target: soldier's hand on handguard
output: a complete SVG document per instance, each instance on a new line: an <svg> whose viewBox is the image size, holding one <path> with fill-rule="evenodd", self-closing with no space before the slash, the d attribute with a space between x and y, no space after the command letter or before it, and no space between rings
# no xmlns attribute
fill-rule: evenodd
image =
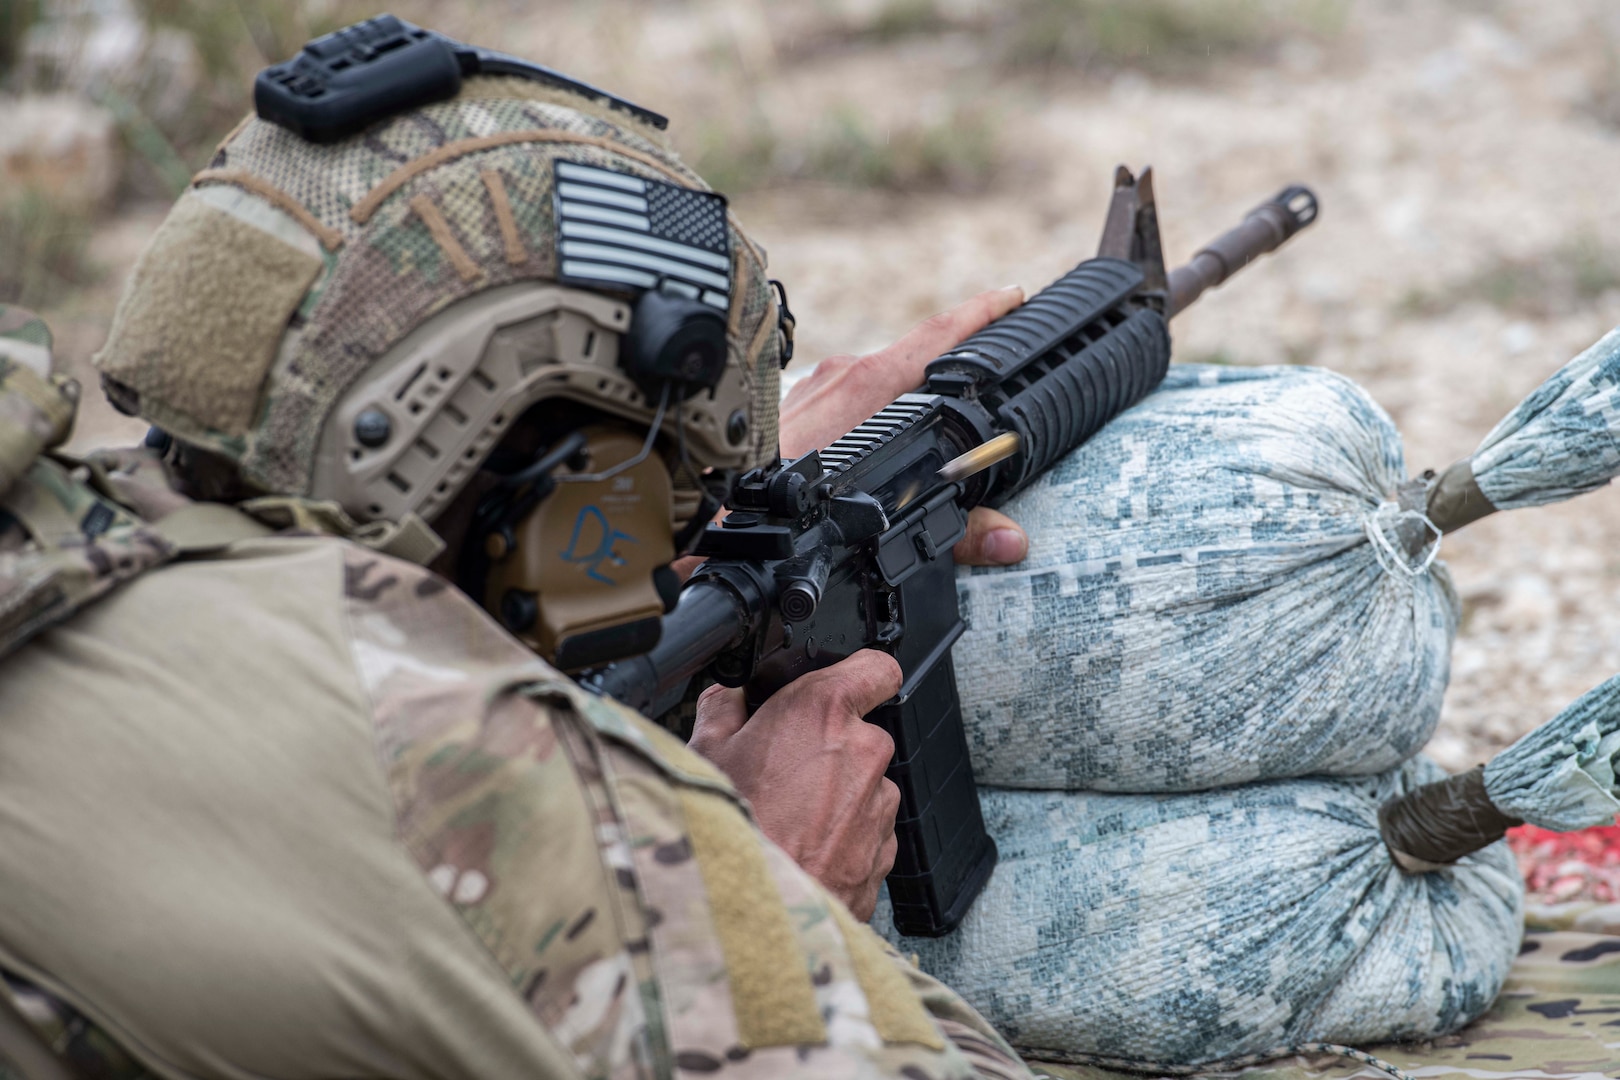
<svg viewBox="0 0 1620 1080"><path fill-rule="evenodd" d="M721 768L750 802L762 831L862 920L872 917L880 884L894 864L897 848L895 822L901 794L883 774L895 751L890 734L862 717L898 692L902 679L899 664L887 654L865 649L829 667L806 674L779 691L748 718L742 690L712 686L700 697L690 746Z"/></svg>
<svg viewBox="0 0 1620 1080"><path fill-rule="evenodd" d="M790 459L829 444L889 403L923 384L926 363L1024 302L1022 288L1011 286L977 295L918 324L895 344L866 356L840 355L823 359L813 372L792 388L781 405L780 424L782 454ZM1021 561L1027 552L1027 537L1019 526L1000 512L981 507L971 511L967 535L953 548L957 563L967 565L1005 565Z"/></svg>

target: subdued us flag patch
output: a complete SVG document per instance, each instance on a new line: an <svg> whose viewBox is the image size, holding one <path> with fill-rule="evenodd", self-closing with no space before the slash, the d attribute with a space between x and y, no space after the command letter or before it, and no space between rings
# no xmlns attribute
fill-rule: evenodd
<svg viewBox="0 0 1620 1080"><path fill-rule="evenodd" d="M661 286L667 291L680 291L722 310L730 308L731 266L724 196L573 162L558 161L555 166L555 214L561 283L645 289Z"/></svg>

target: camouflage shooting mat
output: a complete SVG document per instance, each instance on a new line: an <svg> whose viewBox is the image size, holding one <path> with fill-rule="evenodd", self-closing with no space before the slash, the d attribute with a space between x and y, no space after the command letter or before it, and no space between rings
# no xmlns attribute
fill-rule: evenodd
<svg viewBox="0 0 1620 1080"><path fill-rule="evenodd" d="M1422 1044L1358 1047L1416 1077L1431 1080L1595 1080L1620 1075L1620 908L1607 907L1605 933L1546 929L1547 925L1574 920L1558 908L1545 908L1535 917L1500 995L1488 1012L1457 1033ZM1198 1074L1207 1077L1241 1077L1245 1080L1388 1080L1388 1074L1371 1065L1334 1055L1311 1055L1284 1059L1235 1072ZM1030 1060L1035 1071L1058 1080L1140 1080L1143 1074Z"/></svg>

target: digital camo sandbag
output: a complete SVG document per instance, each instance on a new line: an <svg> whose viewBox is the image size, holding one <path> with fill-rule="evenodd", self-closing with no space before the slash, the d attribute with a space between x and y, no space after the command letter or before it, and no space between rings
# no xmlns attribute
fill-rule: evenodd
<svg viewBox="0 0 1620 1080"><path fill-rule="evenodd" d="M1487 1010L1502 985L1520 940L1524 888L1513 857L1501 841L1436 872L1408 875L1395 867L1378 831L1377 810L1383 802L1444 773L1423 757L1376 777L1273 781L1184 796L982 790L982 804L1002 859L991 881L956 933L938 940L897 937L880 902L877 928L982 1012L1022 1052L1053 1060L1113 1059L1120 1062L1204 1065L1311 1041L1350 1043L1424 1039L1455 1030Z"/></svg>
<svg viewBox="0 0 1620 1080"><path fill-rule="evenodd" d="M1554 373L1508 413L1469 457L1453 464L1432 482L1427 497L1428 517L1445 532L1498 511L1557 503L1608 484L1620 470L1620 329L1615 329Z"/></svg>
<svg viewBox="0 0 1620 1080"><path fill-rule="evenodd" d="M1620 682L1619 675L1590 690L1550 720L1526 734L1484 766L1419 787L1380 810L1380 825L1386 844L1400 864L1412 870L1445 864L1500 839L1511 827L1524 823L1563 833L1613 823L1620 810Z"/></svg>
<svg viewBox="0 0 1620 1080"><path fill-rule="evenodd" d="M1616 329L1576 357L1535 390L1493 429L1469 460L1476 484L1494 508L1504 510L1559 502L1607 484L1620 470L1620 329Z"/></svg>
<svg viewBox="0 0 1620 1080"><path fill-rule="evenodd" d="M1620 763L1620 676L1613 677L1582 696L1552 719L1527 734L1494 757L1484 769L1485 791L1497 810L1542 828L1566 831L1613 823L1620 812Z"/></svg>
<svg viewBox="0 0 1620 1080"><path fill-rule="evenodd" d="M1320 369L1173 365L1161 389L1118 418L1004 508L1031 536L1029 556L1017 567L962 570L957 583L970 628L953 652L976 775L982 783L1013 787L1181 792L1271 777L1382 772L1412 755L1426 742L1438 718L1458 612L1456 593L1432 543L1409 555L1401 542L1396 492L1405 475L1400 437L1386 413L1350 380Z"/></svg>

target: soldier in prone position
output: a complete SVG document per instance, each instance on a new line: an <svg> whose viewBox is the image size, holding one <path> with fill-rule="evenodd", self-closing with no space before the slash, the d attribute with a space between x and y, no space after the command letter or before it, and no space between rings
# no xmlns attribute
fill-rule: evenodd
<svg viewBox="0 0 1620 1080"><path fill-rule="evenodd" d="M201 1077L1025 1076L1022 1065L982 1018L861 926L893 854L887 736L859 720L899 685L892 659L867 652L789 686L743 726L740 701L722 692L703 699L697 734L724 772L634 714L582 692L533 650L585 667L645 645L677 581L667 567L713 506L710 487L778 452L777 378L786 337L760 252L670 150L651 115L587 89L505 71L318 143L261 118L240 126L174 209L134 271L98 365L114 402L157 425L147 448L73 459L45 452L67 436L76 388L48 376L38 324L8 315L14 349L0 356L0 1074ZM1018 302L1006 291L979 297L872 358L829 363L781 414L780 443L802 452L919 382L923 363ZM965 543L998 562L1022 557L1022 536L988 513Z"/></svg>

